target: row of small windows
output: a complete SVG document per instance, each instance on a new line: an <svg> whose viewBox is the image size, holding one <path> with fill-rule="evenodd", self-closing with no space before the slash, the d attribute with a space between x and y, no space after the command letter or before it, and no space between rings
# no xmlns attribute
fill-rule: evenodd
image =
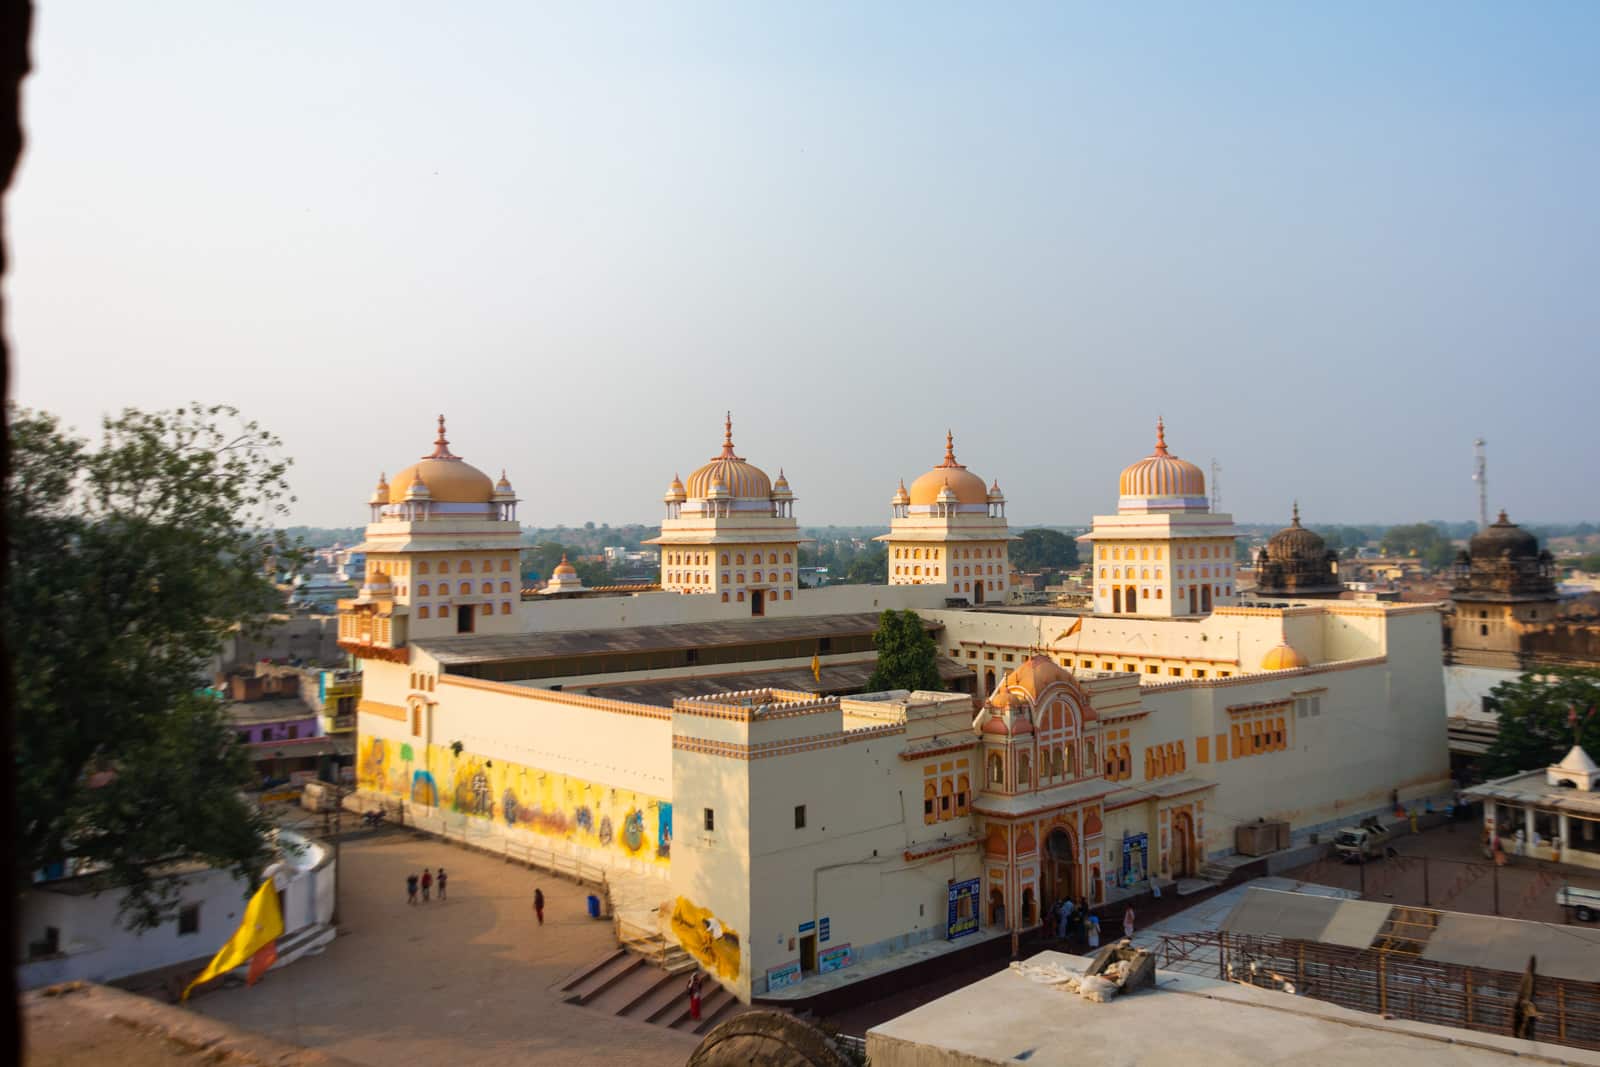
<svg viewBox="0 0 1600 1067"><path fill-rule="evenodd" d="M1105 766L1105 779L1114 781L1125 780L1132 778L1130 746L1126 744L1112 745L1107 747Z"/></svg>
<svg viewBox="0 0 1600 1067"><path fill-rule="evenodd" d="M463 559L458 562L457 573L473 573L473 563L471 559ZM437 566L437 573L442 574L450 573L450 560L440 560L432 566ZM417 564L417 574L430 574L430 563L425 560L419 560ZM480 568L483 573L488 573L495 570L494 561L490 559L483 559ZM510 572L512 568L510 558L500 560L498 569L502 572ZM404 574L405 570L397 570L393 573Z"/></svg>
<svg viewBox="0 0 1600 1067"><path fill-rule="evenodd" d="M1040 755L1040 776L1043 781L1074 776L1073 742L1042 748ZM1016 777L1018 790L1030 789L1035 785L1029 752L1024 750L1016 752ZM987 758L987 773L989 786L1004 788L1004 756L999 752L991 752ZM1084 752L1083 767L1095 766L1095 743L1092 738L1082 741ZM1115 765L1115 745L1108 752L1108 767Z"/></svg>
<svg viewBox="0 0 1600 1067"><path fill-rule="evenodd" d="M1098 550L1098 559L1103 560L1147 560L1151 559L1162 560L1164 549L1158 546L1153 549L1146 546L1137 549L1137 558L1133 547L1110 546L1101 546ZM1213 558L1213 550L1211 546L1176 546L1173 558L1204 559ZM1228 553L1224 546L1215 546L1215 558L1228 558Z"/></svg>
<svg viewBox="0 0 1600 1067"><path fill-rule="evenodd" d="M1166 777L1183 772L1186 767L1186 757L1185 742L1179 741L1145 748L1145 779L1153 779Z"/></svg>
<svg viewBox="0 0 1600 1067"><path fill-rule="evenodd" d="M436 676L423 672L412 672L410 676L410 685L413 690L433 691L436 686Z"/></svg>
<svg viewBox="0 0 1600 1067"><path fill-rule="evenodd" d="M463 596L473 595L472 583L468 581L461 581L457 587L456 594ZM495 591L494 582L482 582L479 592L483 595L493 595ZM446 597L451 595L448 582L440 582L437 587L437 596ZM416 592L419 597L431 596L429 583L420 583ZM512 592L512 584L508 581L502 581L498 592L505 594Z"/></svg>
<svg viewBox="0 0 1600 1067"><path fill-rule="evenodd" d="M793 590L786 589L782 591L782 599L787 600L792 600L793 596ZM736 602L745 602L746 598L745 591L741 590L736 593ZM725 591L721 593L721 601L725 603L730 602L730 593ZM775 598L776 596L776 591L772 591Z"/></svg>
<svg viewBox="0 0 1600 1067"><path fill-rule="evenodd" d="M911 575L920 576L924 574L923 567L919 564L911 565L895 565L892 572L897 575ZM941 567L928 566L925 576L932 577L939 577L941 573Z"/></svg>
<svg viewBox="0 0 1600 1067"><path fill-rule="evenodd" d="M703 553L669 552L665 561L669 565L708 565L710 560L709 554ZM733 565L746 565L746 554L736 552L733 556ZM750 554L750 564L755 565L762 563L762 553L756 552ZM779 556L776 552L767 554L766 561L769 565L779 564ZM724 552L720 554L720 566L730 566L730 553ZM793 562L792 552L786 550L782 555L782 562L789 565Z"/></svg>
<svg viewBox="0 0 1600 1067"><path fill-rule="evenodd" d="M970 785L968 776L964 774L954 778L946 777L941 780L936 791L934 781L926 781L924 788L924 820L926 825L968 814L969 809Z"/></svg>
<svg viewBox="0 0 1600 1067"><path fill-rule="evenodd" d="M484 616L495 614L495 606L491 604L476 605ZM423 605L418 608L418 618L423 620L431 618L429 606ZM449 617L450 607L447 603L438 607L438 618L445 618ZM502 602L499 607L499 614L508 615L512 613L512 608L510 602ZM471 609L473 605L462 606Z"/></svg>
<svg viewBox="0 0 1600 1067"><path fill-rule="evenodd" d="M1234 723L1231 728L1231 754L1234 758L1287 749L1285 719L1281 715L1242 723Z"/></svg>
<svg viewBox="0 0 1600 1067"><path fill-rule="evenodd" d="M943 559L943 548L931 547L925 550L921 548L894 548L893 558L914 560L926 558L932 560ZM1004 549L989 548L985 549L972 549L956 549L952 551L952 559L1005 559Z"/></svg>

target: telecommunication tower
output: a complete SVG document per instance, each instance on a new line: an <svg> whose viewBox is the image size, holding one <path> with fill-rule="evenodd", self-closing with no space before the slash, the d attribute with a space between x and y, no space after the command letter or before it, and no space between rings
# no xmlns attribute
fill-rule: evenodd
<svg viewBox="0 0 1600 1067"><path fill-rule="evenodd" d="M1486 441L1480 437L1474 440L1474 468L1473 479L1477 484L1478 489L1480 529L1485 529L1488 525L1486 462Z"/></svg>

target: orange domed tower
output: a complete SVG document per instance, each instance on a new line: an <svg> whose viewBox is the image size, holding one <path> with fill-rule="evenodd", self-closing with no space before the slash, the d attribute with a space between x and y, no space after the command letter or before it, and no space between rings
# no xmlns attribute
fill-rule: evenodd
<svg viewBox="0 0 1600 1067"><path fill-rule="evenodd" d="M1155 448L1150 455L1126 467L1120 475L1117 514L1095 516L1091 532L1079 538L1091 552L1095 613L1175 617L1209 614L1216 605L1234 596L1234 558L1236 534L1230 515L1212 513L1201 468L1172 454L1166 442L1164 421L1158 418Z"/></svg>
<svg viewBox="0 0 1600 1067"><path fill-rule="evenodd" d="M682 481L675 475L663 496L666 511L660 536L645 543L661 546L661 588L685 594L719 595L723 602L747 604L752 615L764 615L775 602L792 601L797 588L799 535L793 508L796 497L783 471L776 481L734 451L730 413L726 415L722 450Z"/></svg>
<svg viewBox="0 0 1600 1067"><path fill-rule="evenodd" d="M512 633L521 630L520 526L516 516L517 495L503 470L498 482L451 451L442 414L432 451L391 478L381 477L369 500L372 519L366 530L367 580L356 598L339 601L340 647L359 657L405 661L407 640L465 633Z"/></svg>
<svg viewBox="0 0 1600 1067"><path fill-rule="evenodd" d="M889 584L942 584L953 597L963 597L972 603L1003 602L1009 589L1009 530L1005 514L1005 498L997 482L986 486L983 479L955 460L952 432L947 431L944 460L914 480L908 491L902 480L891 501L891 533L876 538L888 545Z"/></svg>

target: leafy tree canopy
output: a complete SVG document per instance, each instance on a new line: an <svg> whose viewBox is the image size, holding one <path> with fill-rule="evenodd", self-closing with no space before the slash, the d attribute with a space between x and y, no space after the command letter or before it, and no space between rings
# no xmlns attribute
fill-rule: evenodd
<svg viewBox="0 0 1600 1067"><path fill-rule="evenodd" d="M1012 545L1009 553L1013 564L1020 570L1026 572L1059 571L1077 566L1079 560L1076 542L1073 537L1058 530L1046 528L1033 528L1022 531L1018 540Z"/></svg>
<svg viewBox="0 0 1600 1067"><path fill-rule="evenodd" d="M877 664L867 683L867 692L893 689L942 691L944 687L937 668L937 646L917 614L910 610L896 611L886 610L881 613L879 627L873 639L878 656Z"/></svg>
<svg viewBox="0 0 1600 1067"><path fill-rule="evenodd" d="M1499 733L1480 763L1483 773L1493 778L1545 767L1562 759L1574 743L1575 731L1572 719L1576 713L1578 741L1593 755L1600 754L1600 711L1590 715L1591 709L1600 708L1600 669L1558 668L1523 674L1517 680L1496 685L1489 696L1499 716Z"/></svg>
<svg viewBox="0 0 1600 1067"><path fill-rule="evenodd" d="M1385 530L1381 542L1381 549L1388 556L1416 556L1431 568L1438 568L1448 565L1454 557L1457 548L1433 523L1417 523L1408 525L1392 526Z"/></svg>
<svg viewBox="0 0 1600 1067"><path fill-rule="evenodd" d="M232 628L256 629L283 600L270 579L273 567L298 567L300 550L270 525L288 510L287 461L277 457L278 441L230 408L194 406L169 412L126 411L105 421L97 447L67 431L49 414L11 409L13 464L5 488L11 544L3 608L16 682L17 869L21 878L63 862L98 871L126 890L122 916L133 929L155 926L179 903L174 880L156 877L173 860L199 859L254 880L268 859L267 822L240 792L251 780L251 767L221 701L199 694L206 663Z"/></svg>

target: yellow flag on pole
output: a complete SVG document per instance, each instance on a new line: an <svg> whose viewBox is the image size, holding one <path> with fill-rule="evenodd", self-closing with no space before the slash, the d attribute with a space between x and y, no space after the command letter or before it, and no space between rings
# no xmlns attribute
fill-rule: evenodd
<svg viewBox="0 0 1600 1067"><path fill-rule="evenodd" d="M181 999L185 1001L195 987L248 962L261 950L271 946L285 932L279 902L272 880L268 878L255 893L248 904L240 925L228 942L220 949L203 972L185 989Z"/></svg>
<svg viewBox="0 0 1600 1067"><path fill-rule="evenodd" d="M814 652L810 667L815 681L820 683L820 661L819 654Z"/></svg>

